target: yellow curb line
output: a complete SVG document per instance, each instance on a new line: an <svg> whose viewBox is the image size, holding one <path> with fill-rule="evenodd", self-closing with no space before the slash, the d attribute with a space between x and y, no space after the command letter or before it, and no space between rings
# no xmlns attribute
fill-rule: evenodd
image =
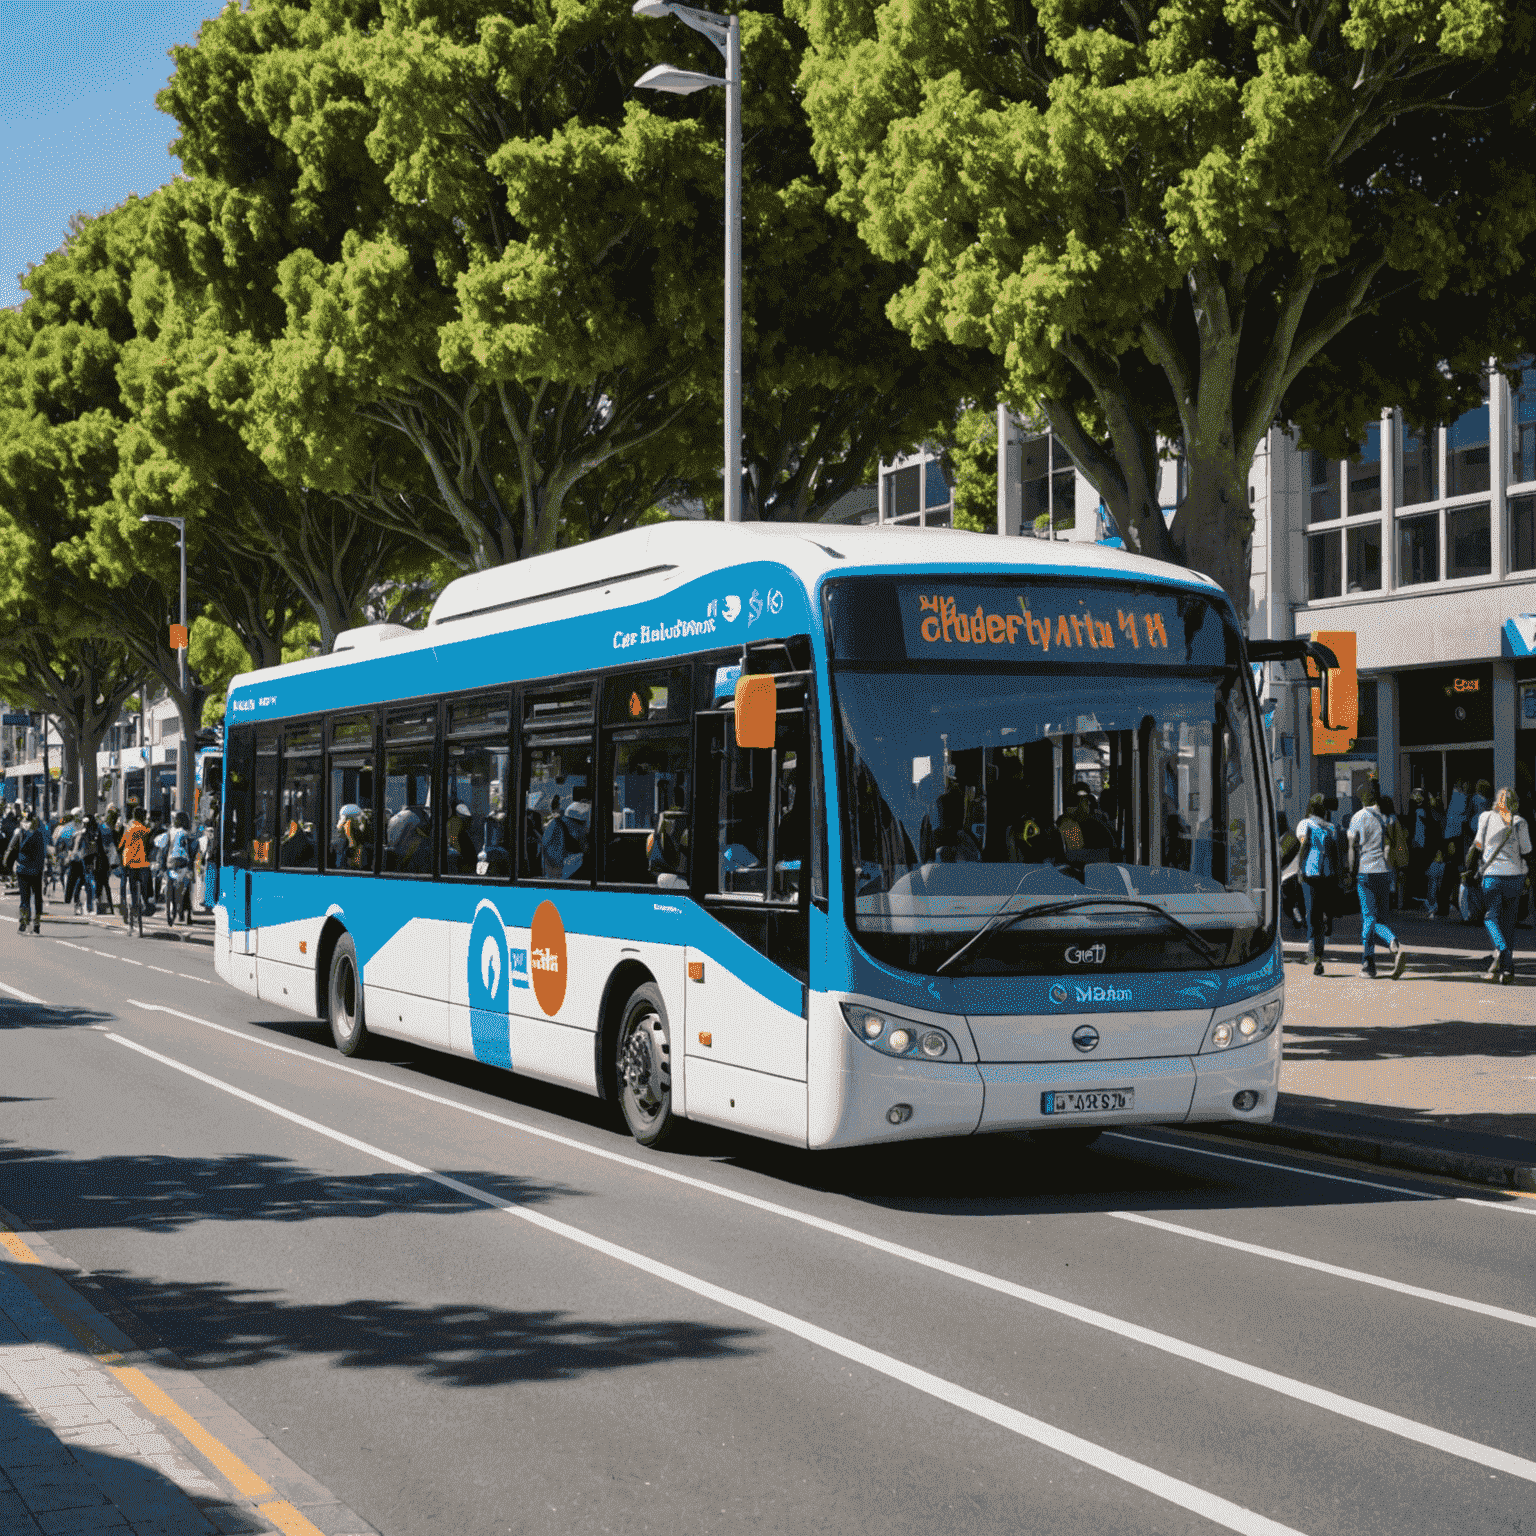
<svg viewBox="0 0 1536 1536"><path fill-rule="evenodd" d="M41 1264L41 1260L20 1237L6 1229L0 1227L0 1247L4 1248L17 1263Z"/></svg>
<svg viewBox="0 0 1536 1536"><path fill-rule="evenodd" d="M275 1501L257 1506L258 1512L270 1520L284 1536L323 1536L322 1532L288 1501Z"/></svg>
<svg viewBox="0 0 1536 1536"><path fill-rule="evenodd" d="M109 1371L152 1413L168 1421L220 1471L244 1498L268 1498L275 1490L216 1439L139 1369L131 1366L108 1366Z"/></svg>

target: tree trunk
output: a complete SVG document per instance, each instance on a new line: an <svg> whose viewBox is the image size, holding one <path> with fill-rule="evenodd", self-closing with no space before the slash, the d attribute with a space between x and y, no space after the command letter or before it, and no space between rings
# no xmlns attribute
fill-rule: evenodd
<svg viewBox="0 0 1536 1536"><path fill-rule="evenodd" d="M79 795L80 787L79 779L80 757L78 747L78 725L61 715L59 721L61 741L60 810L65 813L82 803Z"/></svg>
<svg viewBox="0 0 1536 1536"><path fill-rule="evenodd" d="M1184 565L1216 580L1231 599L1240 624L1246 629L1251 603L1249 568L1254 520L1247 497L1247 465L1238 463L1236 455L1219 447L1207 455L1194 450L1189 459L1189 490L1169 529L1178 558Z"/></svg>

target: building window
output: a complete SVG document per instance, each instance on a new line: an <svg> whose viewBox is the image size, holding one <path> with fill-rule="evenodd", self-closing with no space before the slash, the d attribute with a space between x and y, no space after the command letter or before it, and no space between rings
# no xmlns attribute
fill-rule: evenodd
<svg viewBox="0 0 1536 1536"><path fill-rule="evenodd" d="M1340 596L1341 586L1340 532L1332 532L1310 536L1309 543L1308 600L1314 600Z"/></svg>
<svg viewBox="0 0 1536 1536"><path fill-rule="evenodd" d="M1491 571L1491 521L1489 504L1484 504L1448 509L1446 516L1446 577L1450 579L1488 575Z"/></svg>
<svg viewBox="0 0 1536 1536"><path fill-rule="evenodd" d="M1381 526L1379 522L1348 529L1347 535L1348 581L1347 591L1351 593L1377 591L1381 589Z"/></svg>
<svg viewBox="0 0 1536 1536"><path fill-rule="evenodd" d="M889 496L886 515L888 520L917 516L920 508L920 466L912 464L895 471L888 476Z"/></svg>
<svg viewBox="0 0 1536 1536"><path fill-rule="evenodd" d="M1439 580L1438 543L1438 513L1399 520L1398 585L1405 586L1433 582Z"/></svg>
<svg viewBox="0 0 1536 1536"><path fill-rule="evenodd" d="M1528 368L1522 372L1520 386L1512 392L1511 407L1511 483L1522 483L1536 480L1536 368Z"/></svg>
<svg viewBox="0 0 1536 1536"><path fill-rule="evenodd" d="M1315 451L1309 453L1310 473L1310 523L1317 523L1336 519L1340 514L1339 484L1336 463Z"/></svg>
<svg viewBox="0 0 1536 1536"><path fill-rule="evenodd" d="M1510 500L1509 553L1509 569L1514 570L1536 570L1536 496L1528 495Z"/></svg>
<svg viewBox="0 0 1536 1536"><path fill-rule="evenodd" d="M1354 515L1381 511L1381 449L1379 424L1368 428L1364 442L1357 456L1351 459L1348 469L1349 485L1348 505L1349 515Z"/></svg>
<svg viewBox="0 0 1536 1536"><path fill-rule="evenodd" d="M1410 431L1405 425L1399 424L1402 471L1401 489L1398 500L1400 505L1412 505L1436 500L1438 495L1437 450L1437 433L1433 430L1422 433Z"/></svg>
<svg viewBox="0 0 1536 1536"><path fill-rule="evenodd" d="M1456 496L1486 491L1490 488L1489 409L1486 398L1481 406L1463 414L1447 429L1447 495Z"/></svg>

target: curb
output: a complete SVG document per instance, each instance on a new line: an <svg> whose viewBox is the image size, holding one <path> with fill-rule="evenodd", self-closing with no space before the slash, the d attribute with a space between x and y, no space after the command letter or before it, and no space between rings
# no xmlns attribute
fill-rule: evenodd
<svg viewBox="0 0 1536 1536"><path fill-rule="evenodd" d="M1200 1129L1232 1140L1274 1144L1322 1153L1352 1161L1415 1172L1435 1174L1482 1185L1536 1193L1536 1166L1512 1162L1506 1159L1394 1139L1390 1137L1306 1129L1281 1123L1264 1125L1205 1126Z"/></svg>

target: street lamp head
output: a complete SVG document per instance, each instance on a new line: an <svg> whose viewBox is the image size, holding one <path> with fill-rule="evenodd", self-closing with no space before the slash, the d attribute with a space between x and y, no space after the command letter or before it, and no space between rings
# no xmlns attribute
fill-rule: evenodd
<svg viewBox="0 0 1536 1536"><path fill-rule="evenodd" d="M663 19L671 15L671 7L662 0L635 0L632 10L635 16L653 19Z"/></svg>
<svg viewBox="0 0 1536 1536"><path fill-rule="evenodd" d="M713 86L723 86L728 83L724 78L677 69L669 65L661 64L653 67L635 82L635 88L656 90L676 94L688 94Z"/></svg>

